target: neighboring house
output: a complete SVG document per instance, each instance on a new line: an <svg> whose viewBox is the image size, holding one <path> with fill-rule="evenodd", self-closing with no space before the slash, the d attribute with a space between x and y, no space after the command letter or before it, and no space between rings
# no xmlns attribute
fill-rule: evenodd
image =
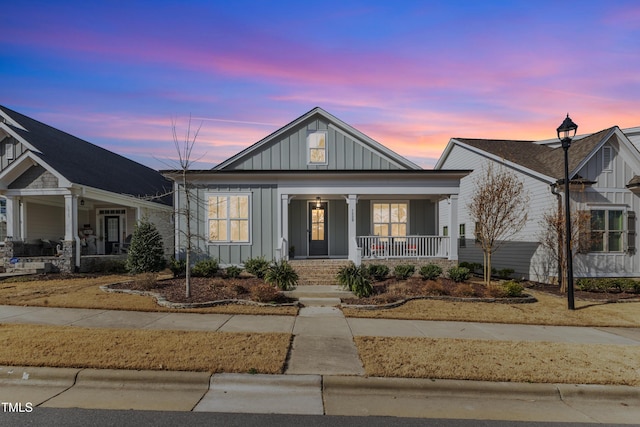
<svg viewBox="0 0 640 427"><path fill-rule="evenodd" d="M6 258L45 258L62 271L72 271L80 267L82 256L107 255L120 253L137 220L144 217L155 223L163 235L166 253L171 254L173 250L173 236L171 183L156 171L4 107L0 105L0 192L3 214L6 210L4 233Z"/></svg>
<svg viewBox="0 0 640 427"><path fill-rule="evenodd" d="M615 126L590 135L576 136L569 150L570 190L573 211L588 211L590 215L590 230L586 230L586 243L579 248L573 243L575 277L640 276L640 254L636 250L636 213L640 208L640 153L637 147L640 143L640 128L622 130ZM492 256L492 265L498 269L513 268L517 276L550 282L557 275L556 262L539 243L542 233L543 215L557 210L559 206L563 206L564 152L558 139L539 141L512 141L453 138L449 142L434 169L471 168L475 171L462 179L460 191L459 221L460 241L459 257L461 261L483 263L482 249L474 240L475 224L469 213L468 204L472 197L477 182L486 172L486 166L490 163L514 172L523 183L529 194L528 221L526 226ZM446 210L441 210L441 223L447 223Z"/></svg>
<svg viewBox="0 0 640 427"><path fill-rule="evenodd" d="M188 170L188 185L195 196L191 214L193 221L192 234L201 237L194 241L200 254L218 259L223 264L242 264L249 258L264 256L267 260L294 258L341 258L351 260L358 264L364 259L434 259L457 260L457 245L449 246L449 240L457 241L454 232L448 238L437 231L444 225L439 222L439 202L446 199L441 208L447 211L447 227L457 229L456 213L460 180L471 171L424 170L320 108L315 108L210 170ZM184 211L185 205L180 171L164 171L165 175L175 180L175 207ZM176 250L179 257L185 248L185 215L177 215L176 220Z"/></svg>

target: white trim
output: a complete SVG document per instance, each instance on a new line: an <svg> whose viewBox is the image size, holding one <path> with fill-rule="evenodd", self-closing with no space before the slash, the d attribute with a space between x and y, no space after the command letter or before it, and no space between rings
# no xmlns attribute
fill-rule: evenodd
<svg viewBox="0 0 640 427"><path fill-rule="evenodd" d="M603 238L603 251L593 251L589 248L588 254L620 255L626 253L628 235L627 218L627 213L629 210L627 205L615 204L609 204L605 205L601 204L587 204L590 215L592 211L601 211L605 212L604 216L605 226L604 230L595 230L603 233L607 238ZM608 211L621 211L623 216L622 221L622 230L611 230L609 227L609 218ZM610 232L620 232L622 240L621 243L622 247L620 251L610 251L608 247L608 238ZM590 224L589 229L590 234L593 231Z"/></svg>

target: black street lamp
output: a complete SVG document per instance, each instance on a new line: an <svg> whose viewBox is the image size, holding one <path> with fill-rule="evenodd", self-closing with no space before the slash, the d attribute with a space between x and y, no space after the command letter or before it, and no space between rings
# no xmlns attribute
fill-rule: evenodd
<svg viewBox="0 0 640 427"><path fill-rule="evenodd" d="M565 197L565 224L566 252L567 289L568 309L575 310L574 299L573 270L571 244L571 226L570 209L569 186L568 150L575 135L578 127L569 117L568 113L567 116L557 130L558 139L561 141L564 152L564 175Z"/></svg>

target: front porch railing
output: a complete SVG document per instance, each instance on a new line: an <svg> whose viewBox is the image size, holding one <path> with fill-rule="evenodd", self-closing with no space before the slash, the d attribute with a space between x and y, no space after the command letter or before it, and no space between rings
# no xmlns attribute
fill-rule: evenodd
<svg viewBox="0 0 640 427"><path fill-rule="evenodd" d="M361 250L363 258L446 258L449 256L450 238L446 236L404 236L400 237L388 236L357 236L358 246Z"/></svg>

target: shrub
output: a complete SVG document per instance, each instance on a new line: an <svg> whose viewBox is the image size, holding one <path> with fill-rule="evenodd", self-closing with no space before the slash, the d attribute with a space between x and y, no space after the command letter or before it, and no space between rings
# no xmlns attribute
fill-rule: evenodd
<svg viewBox="0 0 640 427"><path fill-rule="evenodd" d="M298 274L285 259L280 261L269 266L264 276L266 282L284 291L292 289L296 287L298 282Z"/></svg>
<svg viewBox="0 0 640 427"><path fill-rule="evenodd" d="M596 279L588 278L581 278L576 281L576 286L578 290L590 292L591 291L596 291L597 289L597 283Z"/></svg>
<svg viewBox="0 0 640 427"><path fill-rule="evenodd" d="M237 266L230 266L225 269L225 273L228 278L238 278L243 270L243 269Z"/></svg>
<svg viewBox="0 0 640 427"><path fill-rule="evenodd" d="M251 287L250 293L251 295L251 299L255 301L265 303L278 301L281 296L280 292L275 288L267 284L261 284Z"/></svg>
<svg viewBox="0 0 640 427"><path fill-rule="evenodd" d="M340 269L337 275L338 282L342 287L351 291L359 298L370 296L373 291L373 287L371 283L367 269L363 266L356 266L353 262L349 265Z"/></svg>
<svg viewBox="0 0 640 427"><path fill-rule="evenodd" d="M388 275L390 271L389 267L385 265L379 264L372 264L367 267L367 271L370 276L376 281L381 281L385 279Z"/></svg>
<svg viewBox="0 0 640 427"><path fill-rule="evenodd" d="M119 274L127 272L126 261L117 259L109 259L96 263L91 272L96 272L110 274Z"/></svg>
<svg viewBox="0 0 640 427"><path fill-rule="evenodd" d="M219 268L218 261L214 259L205 259L195 263L191 270L191 274L195 277L214 277L217 272Z"/></svg>
<svg viewBox="0 0 640 427"><path fill-rule="evenodd" d="M251 258L245 261L244 265L247 272L263 280L268 269L270 264L262 255L261 257Z"/></svg>
<svg viewBox="0 0 640 427"><path fill-rule="evenodd" d="M435 264L429 264L420 268L419 273L424 280L434 280L438 278L442 273L442 268Z"/></svg>
<svg viewBox="0 0 640 427"><path fill-rule="evenodd" d="M501 286L504 292L504 297L518 297L522 296L522 294L524 287L520 284L512 280L502 283Z"/></svg>
<svg viewBox="0 0 640 427"><path fill-rule="evenodd" d="M452 292L452 295L458 297L471 297L475 295L475 291L471 285L469 284L458 284Z"/></svg>
<svg viewBox="0 0 640 427"><path fill-rule="evenodd" d="M401 265L397 265L394 269L394 276L399 280L405 280L410 277L415 273L415 265L402 264Z"/></svg>
<svg viewBox="0 0 640 427"><path fill-rule="evenodd" d="M468 280L470 276L470 272L468 268L462 267L456 266L458 267L453 267L448 270L448 275L450 279L457 283L462 282Z"/></svg>
<svg viewBox="0 0 640 427"><path fill-rule="evenodd" d="M169 268L173 274L174 277L180 277L185 275L186 273L186 260L182 259L178 260L176 258L172 257L169 263Z"/></svg>
<svg viewBox="0 0 640 427"><path fill-rule="evenodd" d="M136 288L140 288L144 290L149 290L155 287L157 277L155 273L147 272L148 273L143 273L135 276L133 282L133 283Z"/></svg>
<svg viewBox="0 0 640 427"><path fill-rule="evenodd" d="M470 272L473 273L479 272L482 273L483 271L483 264L479 263L471 263L468 268L469 268Z"/></svg>
<svg viewBox="0 0 640 427"><path fill-rule="evenodd" d="M497 271L497 275L499 278L506 279L510 279L511 275L516 271L514 269L506 268Z"/></svg>
<svg viewBox="0 0 640 427"><path fill-rule="evenodd" d="M164 256L164 250L161 236L155 225L145 219L141 219L135 226L128 252L126 263L126 269L131 273L136 274L146 272L157 272L161 270L165 267L166 263Z"/></svg>
<svg viewBox="0 0 640 427"><path fill-rule="evenodd" d="M471 263L464 261L463 262L459 262L458 266L461 267L467 268L471 270L473 270Z"/></svg>

